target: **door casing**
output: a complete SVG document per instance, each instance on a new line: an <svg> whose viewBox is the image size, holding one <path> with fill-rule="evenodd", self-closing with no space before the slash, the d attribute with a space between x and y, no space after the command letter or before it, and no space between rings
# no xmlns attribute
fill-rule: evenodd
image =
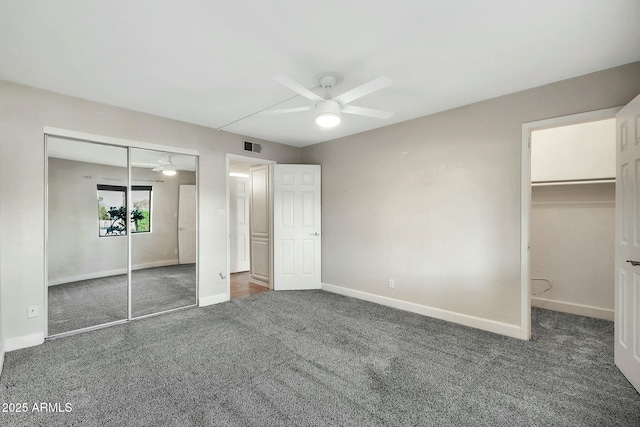
<svg viewBox="0 0 640 427"><path fill-rule="evenodd" d="M622 107L616 107L598 110L526 123L522 124L521 169L521 245L520 249L521 257L521 326L520 339L527 340L531 339L531 297L530 243L531 199L531 133L536 130L583 123L600 120L614 118L616 114Z"/></svg>
<svg viewBox="0 0 640 427"><path fill-rule="evenodd" d="M231 233L230 219L228 214L230 211L230 189L231 181L229 176L230 168L230 161L234 160L236 161L255 164L262 164L271 165L276 164L276 161L268 159L259 158L248 156L226 153L226 168L225 172L226 180L226 210L225 214L226 218L227 254L226 272L227 295L226 299L230 299L231 294L230 289L231 282L229 273L231 270L231 247L230 243ZM269 272L269 285L272 289L273 277L273 245L271 241L269 252L270 250L269 257L270 261ZM272 211L273 203L272 195L269 199L269 210ZM270 235L273 235L273 222L270 220ZM269 180L272 180L272 172L270 167L269 174Z"/></svg>

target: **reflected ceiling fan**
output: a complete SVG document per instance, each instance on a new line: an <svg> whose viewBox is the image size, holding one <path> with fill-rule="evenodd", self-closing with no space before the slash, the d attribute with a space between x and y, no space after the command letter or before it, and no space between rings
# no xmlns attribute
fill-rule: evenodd
<svg viewBox="0 0 640 427"><path fill-rule="evenodd" d="M172 161L172 156L168 154L167 159L168 160L162 159L159 160L160 165L151 170L158 172L159 171L161 171L164 175L171 176L172 176L176 174L176 168Z"/></svg>
<svg viewBox="0 0 640 427"><path fill-rule="evenodd" d="M331 96L331 89L342 81L342 77L335 73L324 73L319 78L319 87L325 88L325 96L322 97L288 77L282 75L273 78L279 83L310 100L315 101L315 105L303 107L274 110L265 110L260 113L264 115L277 115L312 110L316 110L316 123L322 127L333 127L339 124L341 120L341 113L386 119L391 117L394 113L385 111L349 105L353 101L389 86L392 82L386 77L380 77L334 97Z"/></svg>

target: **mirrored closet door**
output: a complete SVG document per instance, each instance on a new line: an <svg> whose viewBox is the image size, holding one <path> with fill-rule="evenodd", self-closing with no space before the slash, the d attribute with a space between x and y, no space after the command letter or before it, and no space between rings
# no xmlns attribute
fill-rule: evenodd
<svg viewBox="0 0 640 427"><path fill-rule="evenodd" d="M196 304L196 157L192 156L149 150L131 149L132 190L131 194L132 212L132 275L131 279L132 317L138 317Z"/></svg>
<svg viewBox="0 0 640 427"><path fill-rule="evenodd" d="M125 189L128 181L127 158L127 148L103 145L48 136L47 140L48 154L48 212L47 216L48 232L47 252L48 274L48 336L128 319L128 311L126 193Z"/></svg>
<svg viewBox="0 0 640 427"><path fill-rule="evenodd" d="M136 318L197 304L196 231L197 196L196 185L197 156L109 145L47 135L47 286L48 337L123 322Z"/></svg>

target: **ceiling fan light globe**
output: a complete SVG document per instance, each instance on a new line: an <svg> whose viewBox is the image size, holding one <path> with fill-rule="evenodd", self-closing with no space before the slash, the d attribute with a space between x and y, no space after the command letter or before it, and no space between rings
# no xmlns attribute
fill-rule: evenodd
<svg viewBox="0 0 640 427"><path fill-rule="evenodd" d="M329 128L337 126L341 121L340 117L338 114L330 112L324 112L326 113L321 113L316 116L316 124L321 127Z"/></svg>
<svg viewBox="0 0 640 427"><path fill-rule="evenodd" d="M170 164L163 166L163 171L162 173L167 176L172 176L176 174L176 169L174 165Z"/></svg>

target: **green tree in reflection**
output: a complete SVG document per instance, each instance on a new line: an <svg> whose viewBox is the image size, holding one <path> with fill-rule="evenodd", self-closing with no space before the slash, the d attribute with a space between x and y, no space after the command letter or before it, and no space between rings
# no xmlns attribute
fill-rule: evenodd
<svg viewBox="0 0 640 427"><path fill-rule="evenodd" d="M109 219L111 222L106 231L105 235L126 235L127 229L127 222L125 221L126 215L126 206L115 207L111 206L107 212L109 216ZM139 209L135 209L131 211L131 222L135 222L145 219L143 214Z"/></svg>

